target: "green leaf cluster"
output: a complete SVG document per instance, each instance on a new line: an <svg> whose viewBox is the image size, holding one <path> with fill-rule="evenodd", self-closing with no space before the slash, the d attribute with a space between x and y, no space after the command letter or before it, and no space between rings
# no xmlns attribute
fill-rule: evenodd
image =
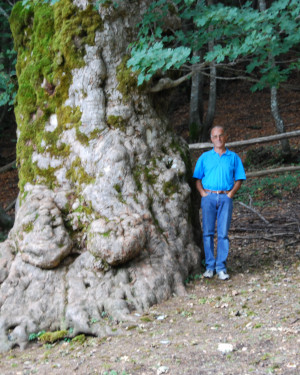
<svg viewBox="0 0 300 375"><path fill-rule="evenodd" d="M132 57L128 61L128 66L132 67L133 71L139 71L138 80L138 85L142 85L144 81L149 81L154 74L159 70L166 71L172 68L179 69L182 65L188 61L190 61L191 49L187 47L182 46L174 48L164 48L163 42L156 42L149 47L146 44L142 44L138 47L134 47L132 50Z"/></svg>
<svg viewBox="0 0 300 375"><path fill-rule="evenodd" d="M12 4L9 2L0 1L0 5L2 12L0 12L1 32L1 39L0 62L0 107L8 105L11 109L15 99L17 82L16 84L16 74L15 70L16 58L16 53L13 48L13 42L9 24L8 19L12 9Z"/></svg>
<svg viewBox="0 0 300 375"><path fill-rule="evenodd" d="M246 69L245 73L249 76L254 75L258 82L253 86L252 91L266 87L278 86L287 79L291 72L299 69L300 60L298 56L294 61L281 61L281 57L293 49L298 48L300 40L300 2L296 0L286 0L274 1L268 10L262 12L252 8L250 1L241 7L219 4L207 6L204 1L187 0L183 1L175 0L159 0L151 3L139 26L139 32L137 41L131 45L131 57L127 63L132 70L138 72L138 84L148 81L158 72L163 72L173 69L180 69L191 70L192 65L199 63L199 57L194 57L199 50L204 51L204 63L214 62L220 65L228 65L232 66L241 61L245 62ZM213 48L207 48L213 42Z"/></svg>

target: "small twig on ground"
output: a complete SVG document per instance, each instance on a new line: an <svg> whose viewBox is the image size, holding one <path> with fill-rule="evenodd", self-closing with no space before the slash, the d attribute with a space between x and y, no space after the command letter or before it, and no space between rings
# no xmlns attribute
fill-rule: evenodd
<svg viewBox="0 0 300 375"><path fill-rule="evenodd" d="M251 207L252 209L253 203L252 205L253 201L253 200L250 194L249 195L249 207Z"/></svg>
<svg viewBox="0 0 300 375"><path fill-rule="evenodd" d="M237 203L238 203L244 207L248 209L254 213L263 221L268 225L271 225L269 221L267 220L259 213L254 209L251 207L247 205L242 202L238 201Z"/></svg>
<svg viewBox="0 0 300 375"><path fill-rule="evenodd" d="M277 239L269 238L271 237L257 236L234 236L230 238L232 239L236 239L251 240L255 240L257 239L264 240L262 239L273 242L277 242Z"/></svg>
<svg viewBox="0 0 300 375"><path fill-rule="evenodd" d="M286 244L287 247L290 246L294 245L299 242L299 240L296 240L292 241Z"/></svg>

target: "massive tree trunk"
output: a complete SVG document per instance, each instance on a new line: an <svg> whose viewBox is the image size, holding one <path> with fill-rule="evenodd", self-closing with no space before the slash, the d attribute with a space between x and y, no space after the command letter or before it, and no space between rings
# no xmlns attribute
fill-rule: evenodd
<svg viewBox="0 0 300 375"><path fill-rule="evenodd" d="M11 15L11 25L18 54L17 68L19 87L15 112L18 125L18 159L20 183L20 203L15 222L7 241L0 246L0 350L6 350L16 345L25 347L30 333L46 330L67 329L71 335L83 333L102 336L111 333L104 317L109 315L117 320L127 319L133 310L141 311L175 294L185 293L184 282L189 273L200 268L200 251L194 240L197 228L193 226L193 211L188 176L191 171L187 144L168 130L167 122L152 104L151 97L136 88L136 79L126 67L126 50L135 33L134 27L145 6L145 2L120 1L117 8L107 2L97 11L85 0L61 0L52 6L41 2L22 8L22 2L18 2Z"/></svg>

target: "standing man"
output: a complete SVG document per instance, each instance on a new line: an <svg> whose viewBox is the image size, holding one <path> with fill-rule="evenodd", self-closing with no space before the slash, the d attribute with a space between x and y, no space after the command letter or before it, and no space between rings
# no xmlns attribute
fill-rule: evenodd
<svg viewBox="0 0 300 375"><path fill-rule="evenodd" d="M211 138L214 148L202 154L198 160L195 169L193 177L196 178L196 186L201 196L202 220L203 240L206 265L206 270L203 277L212 278L216 272L220 280L226 280L230 278L227 272L226 265L229 249L229 244L228 233L232 216L233 200L234 195L238 191L246 177L243 165L239 156L225 147L226 140L227 138L223 127L219 126L214 126L211 131ZM217 220L217 234L218 238L217 247L217 257L214 256L214 244L215 224Z"/></svg>

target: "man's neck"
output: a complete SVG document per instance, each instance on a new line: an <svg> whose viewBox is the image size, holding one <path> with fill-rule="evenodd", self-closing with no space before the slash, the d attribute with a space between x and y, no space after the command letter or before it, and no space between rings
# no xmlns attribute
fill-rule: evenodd
<svg viewBox="0 0 300 375"><path fill-rule="evenodd" d="M214 151L220 155L220 156L226 152L226 148L225 147L223 148L216 148L215 146Z"/></svg>

